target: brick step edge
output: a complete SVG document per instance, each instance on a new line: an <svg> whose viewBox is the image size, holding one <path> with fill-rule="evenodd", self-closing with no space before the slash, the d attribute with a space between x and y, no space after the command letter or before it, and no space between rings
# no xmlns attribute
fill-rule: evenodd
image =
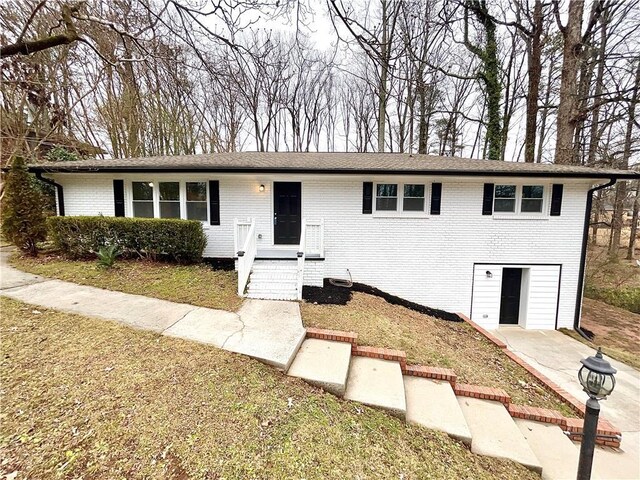
<svg viewBox="0 0 640 480"><path fill-rule="evenodd" d="M480 399L497 401L504 404L507 409L511 401L510 395L504 390L499 388L479 386L459 383L457 383L454 389L454 393L458 396L463 396Z"/></svg>
<svg viewBox="0 0 640 480"><path fill-rule="evenodd" d="M541 383L548 391L552 393L569 406L578 414L583 417L585 413L585 404L574 397L550 379L544 375L508 349L506 344L499 339L490 332L475 323L464 314L458 313L461 318L482 335L501 349L504 354L524 369Z"/></svg>
<svg viewBox="0 0 640 480"><path fill-rule="evenodd" d="M334 330L322 329L318 328L308 327L306 330L306 337L311 338L325 340L337 341L350 343L352 345L352 349L356 347L358 334L354 332L350 332Z"/></svg>
<svg viewBox="0 0 640 480"><path fill-rule="evenodd" d="M456 373L452 369L437 367L431 367L420 365L407 365L406 369L403 373L406 375L438 380L442 380L450 383L452 388L455 388L457 377Z"/></svg>
<svg viewBox="0 0 640 480"><path fill-rule="evenodd" d="M616 448L620 447L622 435L621 431L605 419L599 418L596 434L596 444ZM581 442L583 430L583 419L567 418L566 421L566 430L571 440ZM601 435L606 437L601 437Z"/></svg>
<svg viewBox="0 0 640 480"><path fill-rule="evenodd" d="M407 370L406 355L405 351L391 349L362 346L356 346L352 348L352 355L373 358L375 358L399 362L403 373Z"/></svg>

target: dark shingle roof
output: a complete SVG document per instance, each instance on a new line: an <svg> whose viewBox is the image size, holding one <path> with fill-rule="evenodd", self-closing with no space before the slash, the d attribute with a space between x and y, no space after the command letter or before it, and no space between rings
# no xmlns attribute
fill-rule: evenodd
<svg viewBox="0 0 640 480"><path fill-rule="evenodd" d="M640 178L640 173L632 171L592 168L571 165L537 164L483 160L441 156L393 153L306 153L284 152L232 152L208 154L146 157L123 159L97 159L58 163L51 162L31 165L31 171L58 172L131 172L154 171L191 172L252 172L313 173L338 174L359 173L461 175L578 177L589 178Z"/></svg>

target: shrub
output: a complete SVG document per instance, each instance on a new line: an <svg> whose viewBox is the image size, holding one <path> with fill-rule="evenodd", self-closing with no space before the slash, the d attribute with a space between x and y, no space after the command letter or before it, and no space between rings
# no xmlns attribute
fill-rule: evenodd
<svg viewBox="0 0 640 480"><path fill-rule="evenodd" d="M41 191L35 185L33 178L28 172L21 158L15 158L10 169L6 175L5 184L5 194L2 204L2 221L1 230L5 239L13 243L22 250L35 256L37 252L36 243L46 239L46 218L43 208L45 201Z"/></svg>
<svg viewBox="0 0 640 480"><path fill-rule="evenodd" d="M98 265L104 267L108 268L112 267L115 263L117 256L120 255L119 246L113 243L112 245L100 247L97 253L97 257Z"/></svg>
<svg viewBox="0 0 640 480"><path fill-rule="evenodd" d="M97 253L101 247L113 245L126 257L136 256L155 259L164 259L179 262L189 263L201 260L203 251L206 245L206 239L200 222L191 220L131 218L93 216L91 217L49 217L48 222L49 238L62 253L71 258L85 258Z"/></svg>
<svg viewBox="0 0 640 480"><path fill-rule="evenodd" d="M635 287L617 288L600 288L587 285L585 289L585 296L594 299L599 300L611 305L631 311L631 312L640 314L640 288Z"/></svg>

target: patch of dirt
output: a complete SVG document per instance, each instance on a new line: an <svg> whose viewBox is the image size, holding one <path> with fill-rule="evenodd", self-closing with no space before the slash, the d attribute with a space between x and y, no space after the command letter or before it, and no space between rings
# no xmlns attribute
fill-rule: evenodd
<svg viewBox="0 0 640 480"><path fill-rule="evenodd" d="M570 335L593 347L603 346L603 352L640 370L640 315L593 299L584 298L582 314L581 326L593 334L592 343L588 342L578 335Z"/></svg>

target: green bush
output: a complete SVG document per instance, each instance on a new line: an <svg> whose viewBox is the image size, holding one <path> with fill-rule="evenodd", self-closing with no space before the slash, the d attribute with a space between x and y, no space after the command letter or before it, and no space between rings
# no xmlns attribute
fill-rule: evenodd
<svg viewBox="0 0 640 480"><path fill-rule="evenodd" d="M22 250L35 256L37 252L36 243L46 239L46 218L43 207L45 203L43 195L35 185L34 179L28 172L22 159L15 157L5 179L5 193L2 203L1 214L2 218L1 231L5 239L13 243Z"/></svg>
<svg viewBox="0 0 640 480"><path fill-rule="evenodd" d="M154 219L93 216L91 217L49 217L48 222L49 239L69 258L84 258L97 254L101 247L113 245L126 257L140 257L169 260L184 263L196 262L200 260L207 241L200 221L173 219Z"/></svg>
<svg viewBox="0 0 640 480"><path fill-rule="evenodd" d="M611 305L628 310L634 313L640 313L640 288L636 287L614 288L600 288L587 285L585 289L585 296L594 299L599 300Z"/></svg>

